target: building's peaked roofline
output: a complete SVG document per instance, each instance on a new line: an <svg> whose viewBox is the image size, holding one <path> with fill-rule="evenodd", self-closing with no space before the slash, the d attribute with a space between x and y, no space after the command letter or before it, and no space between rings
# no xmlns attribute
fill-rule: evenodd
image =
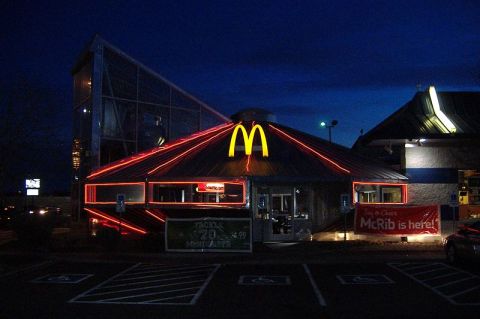
<svg viewBox="0 0 480 319"><path fill-rule="evenodd" d="M139 66L145 71L149 73L155 77L163 81L176 90L185 95L199 104L203 107L207 109L226 122L231 121L228 117L224 115L186 91L167 79L158 73L137 60L133 58L117 47L111 44L98 34L95 34L92 38L87 44L84 49L76 60L72 68L71 73L75 73L80 67L82 63L91 52L93 52L98 45L108 48L132 63Z"/></svg>
<svg viewBox="0 0 480 319"><path fill-rule="evenodd" d="M352 148L358 147L362 145L366 145L375 140L395 140L425 138L433 139L431 138L441 139L450 138L454 136L472 137L480 135L480 92L451 91L445 92L440 92L437 94L441 111L444 117L454 123L456 131L449 133L442 131L442 124L437 124L442 121L434 110L428 89L425 91L416 93L413 98L385 119L356 140Z"/></svg>
<svg viewBox="0 0 480 319"><path fill-rule="evenodd" d="M373 160L366 158L343 146L331 143L323 139L276 123L251 121L253 122L241 122L245 134L233 134L239 131L235 122L213 128L209 131L202 131L181 140L171 142L172 146L149 151L142 155L128 158L101 168L89 175L89 182L151 181L163 180L167 178L221 177L236 177L247 176L251 178L275 179L282 178L320 180L324 181L337 180L387 180L391 181L408 180L405 176ZM255 135L250 138L248 130L253 123L252 133L258 124L264 128L258 129L265 134L261 142L262 148L264 142L268 144L268 154L251 153L247 154L247 140L253 144ZM230 153L233 139L236 151ZM255 150L260 152L259 143Z"/></svg>

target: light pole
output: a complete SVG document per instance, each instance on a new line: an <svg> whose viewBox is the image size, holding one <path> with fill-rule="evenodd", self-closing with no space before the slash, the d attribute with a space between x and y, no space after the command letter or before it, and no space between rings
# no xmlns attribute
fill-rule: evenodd
<svg viewBox="0 0 480 319"><path fill-rule="evenodd" d="M327 122L322 121L320 124L321 127L326 127L328 128L329 136L329 141L331 144L332 140L332 137L331 132L332 128L336 126L338 123L338 121L336 120L332 120L330 124L325 123Z"/></svg>

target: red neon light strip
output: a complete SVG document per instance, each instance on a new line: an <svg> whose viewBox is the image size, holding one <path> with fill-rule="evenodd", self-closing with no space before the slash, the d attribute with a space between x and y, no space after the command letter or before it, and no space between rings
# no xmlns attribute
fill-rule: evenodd
<svg viewBox="0 0 480 319"><path fill-rule="evenodd" d="M321 154L317 151L300 141L291 136L277 128L270 124L268 125L277 132L284 136L293 141L304 148L310 151L322 159L326 161L334 166L340 170L350 174L350 170L347 169L338 164L332 160Z"/></svg>
<svg viewBox="0 0 480 319"><path fill-rule="evenodd" d="M159 217L155 214L149 211L150 210L145 210L146 213L156 219L162 222L163 223L165 223L165 220Z"/></svg>
<svg viewBox="0 0 480 319"><path fill-rule="evenodd" d="M86 208L84 208L86 211L94 215L95 215L119 225L137 232L141 234L145 234L148 233L144 230L140 228L135 227L127 223L122 220L116 220L108 216L94 211L94 210Z"/></svg>
<svg viewBox="0 0 480 319"><path fill-rule="evenodd" d="M225 135L232 126L231 126L224 131L223 131L213 136L189 149L188 150L183 152L170 160L158 166L146 174L150 175L157 171L163 167L170 164L171 163L182 157L183 157L194 150L200 147L214 139L215 139L222 135Z"/></svg>
<svg viewBox="0 0 480 319"><path fill-rule="evenodd" d="M168 144L163 147L156 148L152 150L145 153L141 153L130 158L113 165L104 168L87 176L87 179L89 179L110 171L139 161L143 159L158 153L164 150L170 149L176 147L185 143L204 136L211 133L218 131L226 127L234 125L232 123L226 123L228 124L223 124L207 130L202 131L198 133L195 133L186 138L178 140L175 144Z"/></svg>
<svg viewBox="0 0 480 319"><path fill-rule="evenodd" d="M248 155L248 157L246 165L246 171L249 172L250 172L250 163L251 155Z"/></svg>

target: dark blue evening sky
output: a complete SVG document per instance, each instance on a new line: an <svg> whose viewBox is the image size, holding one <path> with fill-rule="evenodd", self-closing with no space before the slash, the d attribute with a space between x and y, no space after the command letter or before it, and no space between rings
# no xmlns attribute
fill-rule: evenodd
<svg viewBox="0 0 480 319"><path fill-rule="evenodd" d="M72 82L70 70L78 54L95 33L226 115L247 107L263 107L276 113L281 123L326 138L328 133L317 124L322 120L338 119L339 123L333 132L335 142L351 146L358 136L360 129L367 131L413 97L418 83L425 89L430 84L436 85L438 91L461 90L480 90L480 4L479 0L465 1L169 1L85 1L7 1L1 6L0 51L2 81L13 79L22 74L41 82L64 96L66 121L58 124L69 130Z"/></svg>

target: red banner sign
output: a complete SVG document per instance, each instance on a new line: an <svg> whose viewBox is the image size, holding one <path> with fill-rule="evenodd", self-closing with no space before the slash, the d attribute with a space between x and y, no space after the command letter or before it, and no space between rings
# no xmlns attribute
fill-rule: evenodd
<svg viewBox="0 0 480 319"><path fill-rule="evenodd" d="M440 234L440 219L439 208L437 205L425 206L401 206L369 205L357 205L355 212L355 234L399 235L436 235Z"/></svg>

